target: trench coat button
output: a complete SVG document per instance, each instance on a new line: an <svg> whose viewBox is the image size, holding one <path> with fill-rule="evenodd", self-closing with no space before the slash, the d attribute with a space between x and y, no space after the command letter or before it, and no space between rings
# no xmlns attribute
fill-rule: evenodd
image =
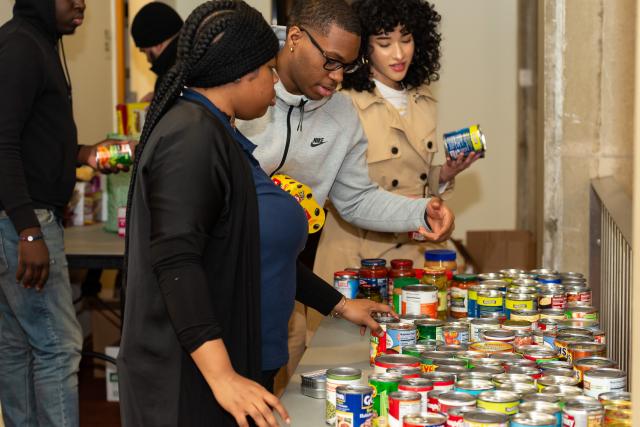
<svg viewBox="0 0 640 427"><path fill-rule="evenodd" d="M391 149L391 153L395 155L398 154L399 151L397 147L392 147Z"/></svg>
<svg viewBox="0 0 640 427"><path fill-rule="evenodd" d="M422 181L426 181L428 177L426 173L422 173L420 176L420 178Z"/></svg>
<svg viewBox="0 0 640 427"><path fill-rule="evenodd" d="M433 147L433 143L432 141L428 141L427 144L428 149L432 149Z"/></svg>
<svg viewBox="0 0 640 427"><path fill-rule="evenodd" d="M397 179L394 179L391 184L393 187L397 187L399 183Z"/></svg>

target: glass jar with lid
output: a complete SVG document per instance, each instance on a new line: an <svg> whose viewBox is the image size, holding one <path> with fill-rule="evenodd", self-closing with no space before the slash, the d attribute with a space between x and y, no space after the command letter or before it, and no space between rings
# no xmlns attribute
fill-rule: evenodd
<svg viewBox="0 0 640 427"><path fill-rule="evenodd" d="M397 278L408 277L415 277L415 272L413 268L413 261L408 259L395 259L390 261L391 267L389 273L387 291L388 289L388 297L389 305L393 307L393 298L395 285L395 281Z"/></svg>
<svg viewBox="0 0 640 427"><path fill-rule="evenodd" d="M427 250L425 253L425 259L424 268L443 268L451 273L448 274L452 275L457 273L456 252L452 250L444 249L438 249L434 250Z"/></svg>
<svg viewBox="0 0 640 427"><path fill-rule="evenodd" d="M447 280L445 268L439 267L434 268L425 268L421 281L424 284L435 286L438 290L438 318L445 321L447 317L447 308L448 304L447 297Z"/></svg>
<svg viewBox="0 0 640 427"><path fill-rule="evenodd" d="M468 317L468 307L469 303L468 292L469 287L478 284L477 276L472 274L455 274L453 277L449 291L449 316L453 318L459 319Z"/></svg>
<svg viewBox="0 0 640 427"><path fill-rule="evenodd" d="M388 271L386 267L386 260L381 258L374 258L370 259L365 259L361 260L361 267L359 273L360 286L378 288L382 301L386 302L388 299Z"/></svg>

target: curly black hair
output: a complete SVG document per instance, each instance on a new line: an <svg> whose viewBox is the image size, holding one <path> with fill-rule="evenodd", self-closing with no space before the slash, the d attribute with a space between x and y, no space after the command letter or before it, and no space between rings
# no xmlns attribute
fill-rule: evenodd
<svg viewBox="0 0 640 427"><path fill-rule="evenodd" d="M426 82L428 84L439 79L440 60L441 54L440 49L441 35L438 28L441 18L432 4L422 0L357 0L351 5L359 18L362 26L361 53L367 59L370 51L369 37L384 32L393 32L398 25L402 25L406 31L412 34L415 44L415 50L412 62L402 83L407 88L416 88ZM371 65L366 61L365 65L352 74L345 74L342 84L343 89L354 89L359 92L366 91L372 92L375 87L372 77Z"/></svg>

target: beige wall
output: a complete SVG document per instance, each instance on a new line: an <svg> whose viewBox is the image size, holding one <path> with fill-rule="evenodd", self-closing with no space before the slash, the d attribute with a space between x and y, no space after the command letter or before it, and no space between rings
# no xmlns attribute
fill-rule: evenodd
<svg viewBox="0 0 640 427"><path fill-rule="evenodd" d="M488 149L486 158L480 160L457 178L455 193L450 201L456 215L455 237L465 239L467 230L513 229L516 225L516 184L517 112L517 2L509 0L435 0L436 9L442 16L442 61L441 80L434 85L438 101L438 135L479 122L486 136ZM444 161L441 144L441 151L436 159L437 164Z"/></svg>
<svg viewBox="0 0 640 427"><path fill-rule="evenodd" d="M560 269L588 272L589 191L591 178L611 175L616 177L626 190L631 195L632 161L634 44L636 3L632 0L607 1L603 0L546 0L544 13L545 111L545 169L544 240L543 265Z"/></svg>

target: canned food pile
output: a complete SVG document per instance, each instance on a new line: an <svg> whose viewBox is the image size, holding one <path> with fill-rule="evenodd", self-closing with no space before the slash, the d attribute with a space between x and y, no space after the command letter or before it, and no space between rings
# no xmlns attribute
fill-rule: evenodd
<svg viewBox="0 0 640 427"><path fill-rule="evenodd" d="M385 260L362 260L365 274L350 270L358 284L357 297L370 297L390 303L400 315L399 319L381 315L377 318L384 331L382 336L371 336L370 359L373 372L368 378L368 385L362 385L362 371L350 368L330 369L326 374L327 423L338 427L367 425L399 427L450 426L463 427L532 426L556 427L631 426L631 399L627 389L627 373L617 369L616 362L606 357L606 336L599 326L599 311L591 306L591 290L580 273L559 273L544 269L527 272L515 269L480 275L455 274L455 257L444 251L427 251L424 271L415 271L409 260L392 260L389 275L382 277ZM374 275L369 271L374 264L377 271Z"/></svg>

